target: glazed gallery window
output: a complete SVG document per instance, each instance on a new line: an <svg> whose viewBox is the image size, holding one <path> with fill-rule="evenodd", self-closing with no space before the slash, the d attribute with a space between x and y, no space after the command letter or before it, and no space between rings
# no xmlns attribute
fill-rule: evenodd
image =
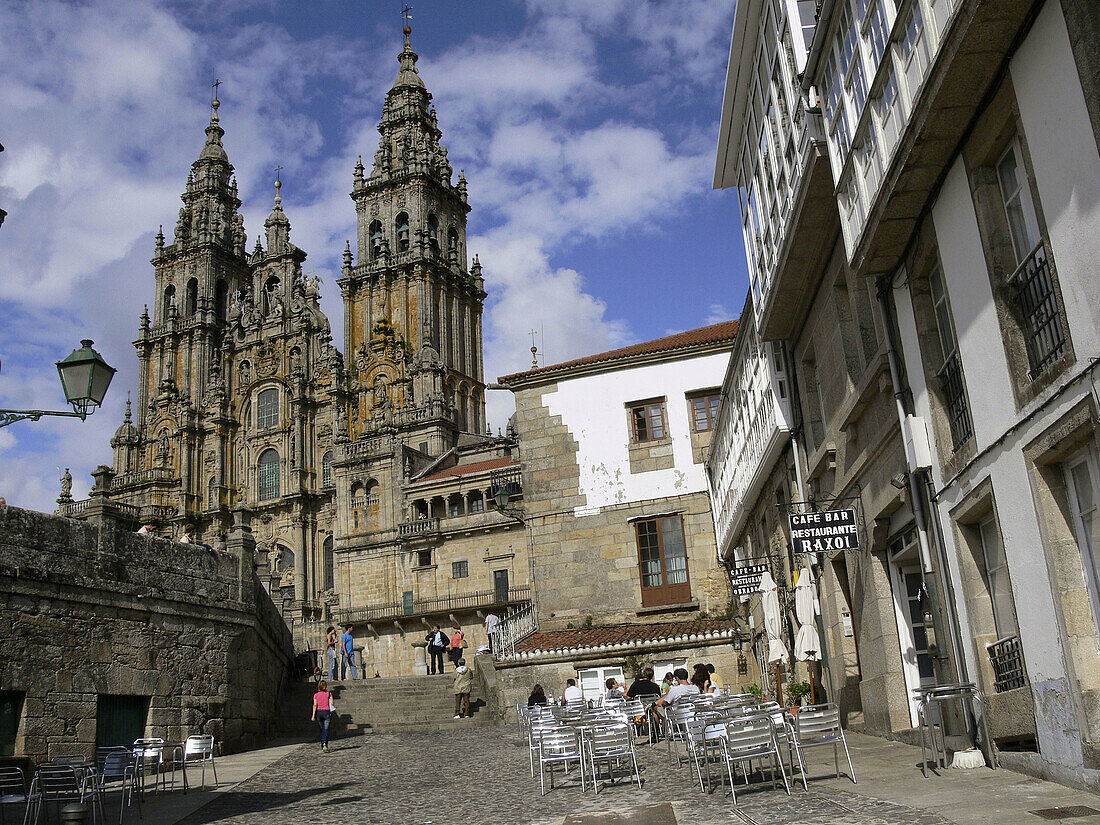
<svg viewBox="0 0 1100 825"><path fill-rule="evenodd" d="M678 515L636 521L635 527L638 550L642 600L643 607L688 602L691 596L682 518Z"/></svg>
<svg viewBox="0 0 1100 825"><path fill-rule="evenodd" d="M332 536L327 536L323 543L324 589L330 591L334 589L335 570L334 545L334 541Z"/></svg>
<svg viewBox="0 0 1100 825"><path fill-rule="evenodd" d="M279 422L279 394L277 388L271 388L258 393L256 405L257 413L257 428L261 429L278 426Z"/></svg>
<svg viewBox="0 0 1100 825"><path fill-rule="evenodd" d="M322 458L322 486L327 487L332 486L332 451L327 451Z"/></svg>
<svg viewBox="0 0 1100 825"><path fill-rule="evenodd" d="M631 440L635 443L656 440L665 438L667 434L667 421L664 398L650 401L640 402L630 405L628 409L631 431Z"/></svg>
<svg viewBox="0 0 1100 825"><path fill-rule="evenodd" d="M717 420L721 396L717 391L706 394L693 396L689 399L691 407L692 421L692 427L695 432L702 432L712 430Z"/></svg>
<svg viewBox="0 0 1100 825"><path fill-rule="evenodd" d="M1095 448L1090 447L1064 464L1064 468L1073 529L1081 556L1084 579L1092 605L1094 619L1100 627L1100 515L1098 511L1100 507L1100 472Z"/></svg>
<svg viewBox="0 0 1100 825"><path fill-rule="evenodd" d="M273 449L268 449L261 453L257 462L257 484L258 496L260 500L269 500L277 498L280 492L279 467L279 454Z"/></svg>

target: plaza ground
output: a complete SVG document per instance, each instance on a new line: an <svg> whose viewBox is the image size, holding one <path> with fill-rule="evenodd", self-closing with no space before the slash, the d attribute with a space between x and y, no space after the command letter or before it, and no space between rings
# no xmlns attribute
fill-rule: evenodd
<svg viewBox="0 0 1100 825"><path fill-rule="evenodd" d="M374 825L469 825L476 823L531 823L537 825L650 825L737 823L831 825L976 825L1046 821L1030 811L1068 806L1088 806L1100 812L1099 797L1005 770L946 771L939 776L921 777L919 748L853 733L849 738L859 784L832 777L832 755L824 748L811 753L809 793L792 783L792 797L761 784L740 793L736 811L725 787L703 795L689 767L670 767L664 747L639 746L644 786L602 783L598 797L569 781L540 797L538 779L529 777L526 741L516 726L481 725L430 732L357 735L332 742L331 754L321 754L316 744L288 744L218 759L218 790L151 796L144 807L143 825L221 825L364 822ZM1100 823L1100 814L1065 820L1074 823Z"/></svg>

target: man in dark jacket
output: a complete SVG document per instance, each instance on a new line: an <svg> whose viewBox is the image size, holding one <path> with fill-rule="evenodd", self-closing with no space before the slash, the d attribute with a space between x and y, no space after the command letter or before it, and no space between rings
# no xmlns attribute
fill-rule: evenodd
<svg viewBox="0 0 1100 825"><path fill-rule="evenodd" d="M427 649L430 657L429 674L444 673L443 657L445 649L449 646L450 640L447 634L443 632L437 623L433 628L432 632L425 637L428 644Z"/></svg>

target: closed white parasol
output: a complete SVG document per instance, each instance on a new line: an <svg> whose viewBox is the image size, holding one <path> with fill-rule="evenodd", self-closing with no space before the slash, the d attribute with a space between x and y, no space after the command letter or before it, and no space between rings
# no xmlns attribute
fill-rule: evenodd
<svg viewBox="0 0 1100 825"><path fill-rule="evenodd" d="M800 572L795 589L795 614L799 627L795 639L794 654L796 661L821 660L820 641L815 624L816 611L813 573L807 564Z"/></svg>
<svg viewBox="0 0 1100 825"><path fill-rule="evenodd" d="M762 594L762 609L766 631L768 638L768 664L781 663L788 661L788 653L781 637L782 618L780 612L776 583L768 571L764 571L761 577L759 590Z"/></svg>

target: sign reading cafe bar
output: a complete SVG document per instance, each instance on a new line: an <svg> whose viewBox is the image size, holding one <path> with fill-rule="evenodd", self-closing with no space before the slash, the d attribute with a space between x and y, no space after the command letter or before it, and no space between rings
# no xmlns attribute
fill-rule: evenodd
<svg viewBox="0 0 1100 825"><path fill-rule="evenodd" d="M794 553L836 553L841 551L858 549L858 528L855 509L844 509L815 512L789 514L790 533Z"/></svg>

